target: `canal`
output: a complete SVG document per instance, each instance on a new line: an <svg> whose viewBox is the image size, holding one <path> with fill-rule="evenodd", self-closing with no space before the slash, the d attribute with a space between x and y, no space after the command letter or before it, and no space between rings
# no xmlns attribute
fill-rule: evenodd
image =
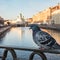
<svg viewBox="0 0 60 60"><path fill-rule="evenodd" d="M8 45L11 46L9 45L14 46L18 46L31 47L38 47L34 42L32 38L32 30L29 30L29 27L14 27L16 28L11 28L10 30L3 34L3 35L0 39L0 45ZM58 44L60 44L60 32L58 31L45 29L41 29L44 31L48 32L51 36L55 38ZM31 52L27 51L28 52L24 51L16 51L18 58L18 60L21 58L21 60L28 60L29 56ZM52 55L48 53L46 54L48 58L48 60L54 60L58 59L59 60L60 58L59 59L60 55L56 54L58 55L54 54L52 54ZM10 53L9 52L7 60L12 60L12 57ZM40 60L40 57L38 56L36 56L35 59L36 60L36 59L39 60ZM0 49L0 55L3 53L1 51L2 51L4 50ZM52 58L52 56L53 56L53 57Z"/></svg>

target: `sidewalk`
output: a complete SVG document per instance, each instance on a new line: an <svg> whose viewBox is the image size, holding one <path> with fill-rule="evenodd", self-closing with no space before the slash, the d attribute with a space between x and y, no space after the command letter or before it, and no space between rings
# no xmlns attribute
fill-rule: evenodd
<svg viewBox="0 0 60 60"><path fill-rule="evenodd" d="M0 35L10 28L12 27L10 26L6 27L0 28Z"/></svg>

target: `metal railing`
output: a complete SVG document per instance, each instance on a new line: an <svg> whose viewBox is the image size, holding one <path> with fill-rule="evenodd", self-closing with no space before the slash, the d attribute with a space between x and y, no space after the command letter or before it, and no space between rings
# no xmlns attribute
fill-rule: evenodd
<svg viewBox="0 0 60 60"><path fill-rule="evenodd" d="M47 60L47 58L44 53L49 53L60 54L60 50L58 49L53 49L45 50L41 50L37 48L31 48L33 47L28 48L26 47L22 47L18 46L20 47L14 46L16 47L12 46L0 46L0 48L5 49L2 57L0 57L1 58L3 59L1 60L6 60L8 52L9 50L13 58L13 60L17 60L17 56L15 50L22 50L29 51L33 51L29 57L29 60L33 60L34 59L34 55L37 54L41 57L42 60Z"/></svg>

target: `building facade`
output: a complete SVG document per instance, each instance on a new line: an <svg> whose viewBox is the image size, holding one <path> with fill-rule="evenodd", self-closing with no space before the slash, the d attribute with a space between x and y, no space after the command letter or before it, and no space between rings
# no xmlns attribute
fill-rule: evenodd
<svg viewBox="0 0 60 60"><path fill-rule="evenodd" d="M52 17L51 22L52 20L53 24L60 24L60 10L58 10L52 13Z"/></svg>
<svg viewBox="0 0 60 60"><path fill-rule="evenodd" d="M4 17L3 19L0 15L0 25L3 24L4 24Z"/></svg>
<svg viewBox="0 0 60 60"><path fill-rule="evenodd" d="M58 5L51 7L50 6L47 10L46 8L45 10L38 13L34 15L33 14L32 20L33 18L33 22L38 22L42 23L46 24L44 23L53 24L60 24L60 14L58 10L60 10L60 5L58 3ZM56 13L55 15L56 11L58 11L57 15Z"/></svg>

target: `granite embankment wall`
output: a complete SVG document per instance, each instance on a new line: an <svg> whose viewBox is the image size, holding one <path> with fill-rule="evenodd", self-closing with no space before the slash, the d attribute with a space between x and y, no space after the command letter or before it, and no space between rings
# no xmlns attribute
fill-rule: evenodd
<svg viewBox="0 0 60 60"><path fill-rule="evenodd" d="M50 25L40 25L39 24L40 28L47 29L55 30L60 31L60 26Z"/></svg>
<svg viewBox="0 0 60 60"><path fill-rule="evenodd" d="M8 27L4 27L0 28L0 36L9 29L12 27L10 26L6 26Z"/></svg>
<svg viewBox="0 0 60 60"><path fill-rule="evenodd" d="M55 30L60 31L60 25L42 25L38 24L40 28L45 29ZM28 26L27 24L27 27L31 27L29 26L33 24L29 24Z"/></svg>

